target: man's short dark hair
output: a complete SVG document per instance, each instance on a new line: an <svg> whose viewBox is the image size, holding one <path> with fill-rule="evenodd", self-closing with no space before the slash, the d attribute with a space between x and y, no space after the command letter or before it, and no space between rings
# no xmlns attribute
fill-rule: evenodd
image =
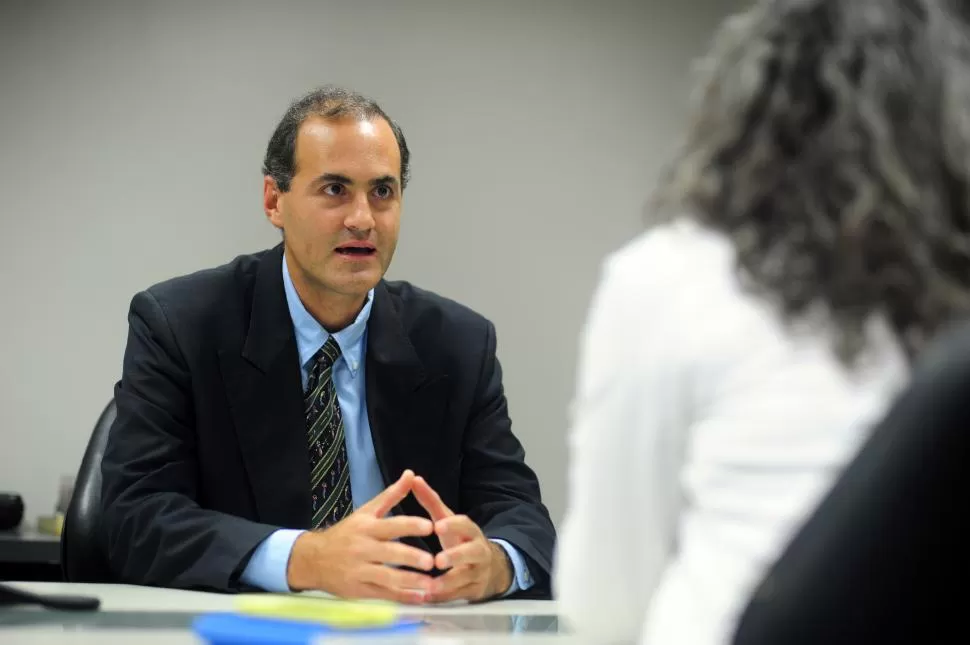
<svg viewBox="0 0 970 645"><path fill-rule="evenodd" d="M317 116L327 119L349 117L368 120L382 118L388 123L399 146L401 161L400 170L402 189L407 185L410 173L409 160L409 151L402 129L383 110L374 100L352 91L329 85L310 92L291 104L274 131L268 144L263 164L263 174L273 177L280 191L289 192L291 182L296 170L295 156L297 135L300 127L309 116Z"/></svg>

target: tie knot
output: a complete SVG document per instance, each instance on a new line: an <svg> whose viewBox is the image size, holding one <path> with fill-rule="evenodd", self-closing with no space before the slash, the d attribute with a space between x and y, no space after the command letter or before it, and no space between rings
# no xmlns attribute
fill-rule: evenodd
<svg viewBox="0 0 970 645"><path fill-rule="evenodd" d="M309 371L308 379L306 385L306 392L310 393L315 391L321 382L321 377L324 381L328 381L332 379L332 369L341 352L340 348L333 336L330 336L324 346L319 349L310 360L308 367Z"/></svg>
<svg viewBox="0 0 970 645"><path fill-rule="evenodd" d="M314 364L319 366L320 369L331 369L341 354L341 350L333 335L331 335L323 346L314 356L313 360Z"/></svg>

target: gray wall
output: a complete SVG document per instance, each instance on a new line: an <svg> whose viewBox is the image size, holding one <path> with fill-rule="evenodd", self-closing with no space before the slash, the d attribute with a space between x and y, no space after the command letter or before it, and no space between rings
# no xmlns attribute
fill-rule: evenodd
<svg viewBox="0 0 970 645"><path fill-rule="evenodd" d="M464 302L495 321L514 426L542 480L550 509L558 521L564 508L566 411L574 383L577 338L602 257L639 230L645 197L682 121L689 58L700 51L727 2L546 0L287 2L43 2L6 0L0 4L0 300L0 490L17 490L26 497L29 518L53 510L59 476L74 473L94 421L119 376L130 296L151 283L272 245L279 239L261 214L259 165L266 140L289 100L312 86L334 81L373 95L404 125L413 153L413 182L406 193L400 246L390 273Z"/></svg>

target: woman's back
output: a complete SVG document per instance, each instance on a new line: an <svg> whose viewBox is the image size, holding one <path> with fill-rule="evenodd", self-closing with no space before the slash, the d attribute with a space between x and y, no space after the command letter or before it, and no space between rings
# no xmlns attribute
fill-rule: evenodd
<svg viewBox="0 0 970 645"><path fill-rule="evenodd" d="M646 642L718 643L729 634L748 594L803 518L826 491L907 378L906 359L885 325L875 319L870 327L871 348L849 370L835 356L823 322L792 328L758 297L745 292L736 274L733 249L726 239L689 221L679 221L644 234L608 260L584 337L571 450L584 459L573 461L570 477L570 508L559 543L557 590L564 619L582 631L626 639L635 637L645 619Z"/></svg>

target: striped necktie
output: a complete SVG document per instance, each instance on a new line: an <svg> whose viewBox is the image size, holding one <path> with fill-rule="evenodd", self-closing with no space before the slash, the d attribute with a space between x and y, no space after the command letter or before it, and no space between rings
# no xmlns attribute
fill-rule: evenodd
<svg viewBox="0 0 970 645"><path fill-rule="evenodd" d="M348 456L341 410L337 398L333 377L333 367L342 350L331 335L325 344L312 358L305 399L305 410L311 471L312 529L327 528L350 514L353 509Z"/></svg>

